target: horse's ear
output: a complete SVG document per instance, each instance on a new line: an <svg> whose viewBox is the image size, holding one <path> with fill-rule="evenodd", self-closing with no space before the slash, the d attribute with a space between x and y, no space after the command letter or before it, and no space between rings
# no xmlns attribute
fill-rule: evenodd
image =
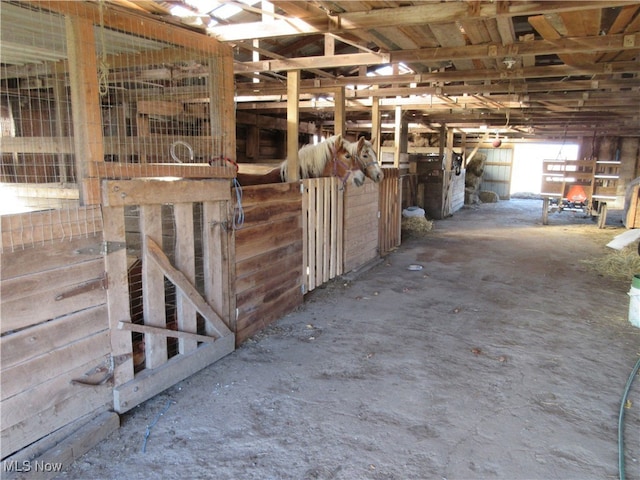
<svg viewBox="0 0 640 480"><path fill-rule="evenodd" d="M341 134L339 134L335 136L334 144L337 149L343 148L342 147L342 143L343 143Z"/></svg>
<svg viewBox="0 0 640 480"><path fill-rule="evenodd" d="M362 152L361 151L365 145L366 138L363 136L362 136L358 139L357 146L357 151L360 152Z"/></svg>

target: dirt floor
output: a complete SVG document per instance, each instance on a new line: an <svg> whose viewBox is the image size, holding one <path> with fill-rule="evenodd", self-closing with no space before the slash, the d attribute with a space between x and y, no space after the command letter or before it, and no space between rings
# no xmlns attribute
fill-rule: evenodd
<svg viewBox="0 0 640 480"><path fill-rule="evenodd" d="M589 269L583 260L607 254L606 244L624 229L612 211L606 229L598 230L593 220L569 211L550 215L549 225L541 226L541 200L512 200L466 208L436 223L428 235L404 239L401 247L369 270L346 276L308 295L305 304L244 344L236 352L122 416L122 427L61 475L60 479L140 479L173 478L236 480L299 479L618 479L618 415L625 385L640 352L640 330L628 322L630 281L608 279ZM640 479L640 380L633 383L625 418L626 480ZM409 270L409 265L422 265L423 270Z"/></svg>

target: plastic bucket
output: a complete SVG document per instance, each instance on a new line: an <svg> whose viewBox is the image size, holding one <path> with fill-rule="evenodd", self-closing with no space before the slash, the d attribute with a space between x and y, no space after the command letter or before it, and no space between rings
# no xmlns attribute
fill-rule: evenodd
<svg viewBox="0 0 640 480"><path fill-rule="evenodd" d="M639 328L640 328L640 274L636 274L633 278L630 290L628 294L630 298L629 311L628 317L631 324Z"/></svg>

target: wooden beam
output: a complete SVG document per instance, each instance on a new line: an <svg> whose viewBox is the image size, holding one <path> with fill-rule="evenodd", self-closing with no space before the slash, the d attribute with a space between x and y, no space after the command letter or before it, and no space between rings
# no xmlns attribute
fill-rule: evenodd
<svg viewBox="0 0 640 480"><path fill-rule="evenodd" d="M213 329L217 337L223 337L231 334L231 333L219 314L204 300L195 287L188 280L184 274L171 265L170 261L156 242L150 236L145 236L145 259L151 259L161 271L163 275L173 283L183 296L185 300L189 301L198 312L202 315L209 327ZM167 333L162 335L169 336ZM162 305L164 309L164 301Z"/></svg>
<svg viewBox="0 0 640 480"><path fill-rule="evenodd" d="M219 26L209 29L215 38L224 42L231 42L256 38L271 38L283 36L296 36L329 33L337 34L357 30L366 30L387 27L415 25L453 23L461 18L470 17L485 19L501 16L511 17L575 11L584 9L584 2L543 1L545 2L535 2L485 3L480 4L463 2L447 2L440 4L435 9L432 3L350 12L335 13L303 18L280 19L265 25L261 22ZM631 1L595 1L589 4L596 8L605 8L629 5Z"/></svg>
<svg viewBox="0 0 640 480"><path fill-rule="evenodd" d="M482 59L488 56L499 58L507 56L585 53L596 51L604 52L625 50L632 51L640 50L640 33L584 37L570 37L553 40L538 40L523 42L517 42L511 45L490 44L486 45L471 45L463 47L440 47L398 51L390 53L392 63L401 62L407 62L426 61L433 62L458 59Z"/></svg>
<svg viewBox="0 0 640 480"><path fill-rule="evenodd" d="M118 329L128 331L140 333L145 333L167 337L176 338L183 340L190 340L196 342L212 343L215 342L216 338L187 332L145 325L135 324L128 322L120 321L118 324Z"/></svg>
<svg viewBox="0 0 640 480"><path fill-rule="evenodd" d="M298 99L300 88L300 81L301 75L299 70L288 71L287 86L287 176L289 181L297 181L299 178L299 164L298 153L299 147L298 142L299 108Z"/></svg>
<svg viewBox="0 0 640 480"><path fill-rule="evenodd" d="M290 59L272 60L266 60L258 62L252 62L236 63L234 66L234 73L255 72L261 72L270 71L270 72L326 68L333 68L345 66L362 65L376 65L385 64L390 62L390 58L389 54L379 53L358 53L356 54L345 54L329 56L319 56L299 57Z"/></svg>
<svg viewBox="0 0 640 480"><path fill-rule="evenodd" d="M345 87L340 87L335 90L334 97L335 106L334 115L334 135L345 135L346 117L345 92Z"/></svg>
<svg viewBox="0 0 640 480"><path fill-rule="evenodd" d="M167 21L159 21L151 15L111 6L102 11L102 22L106 27L136 35L143 34L147 38L168 43L212 55L217 55L224 51L231 52L231 47L223 44L202 33L198 33L179 24ZM98 25L101 18L100 7L99 3L58 0L43 2L35 0L29 0L36 8L49 10L73 18L80 18Z"/></svg>
<svg viewBox="0 0 640 480"><path fill-rule="evenodd" d="M90 177L95 177L91 162L104 161L104 151L100 99L97 71L98 71L93 23L85 19L67 17L65 22L71 91L71 98L74 135L73 139L77 182L81 186L80 199L82 205L96 204L100 202L100 198L94 198L84 186L84 181Z"/></svg>
<svg viewBox="0 0 640 480"><path fill-rule="evenodd" d="M207 180L192 180L188 181L189 188L185 188L185 182L147 179L143 180L138 179L134 180L113 180L103 181L102 190L102 200L104 205L114 207L118 206L150 204L160 205L166 203L168 198L173 203L200 202L204 199L211 201L223 201L230 200L230 186L227 181Z"/></svg>
<svg viewBox="0 0 640 480"><path fill-rule="evenodd" d="M316 68L332 68L357 65L374 65L403 62L436 62L467 59L484 59L488 57L502 58L508 56L566 54L619 51L623 50L634 51L640 50L640 33L632 33L602 36L560 38L553 40L520 41L509 45L497 44L423 48L394 51L387 53L366 53L325 56L301 57L282 60L269 60L258 62L235 63L234 73L276 71L283 71Z"/></svg>

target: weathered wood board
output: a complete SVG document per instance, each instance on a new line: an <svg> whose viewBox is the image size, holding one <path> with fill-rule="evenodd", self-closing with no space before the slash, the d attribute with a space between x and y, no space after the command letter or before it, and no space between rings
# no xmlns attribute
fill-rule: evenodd
<svg viewBox="0 0 640 480"><path fill-rule="evenodd" d="M302 303L302 227L301 222L302 196L298 182L288 184L273 184L245 187L243 193L244 224L235 232L235 286L237 317L236 343L239 344L289 311Z"/></svg>

